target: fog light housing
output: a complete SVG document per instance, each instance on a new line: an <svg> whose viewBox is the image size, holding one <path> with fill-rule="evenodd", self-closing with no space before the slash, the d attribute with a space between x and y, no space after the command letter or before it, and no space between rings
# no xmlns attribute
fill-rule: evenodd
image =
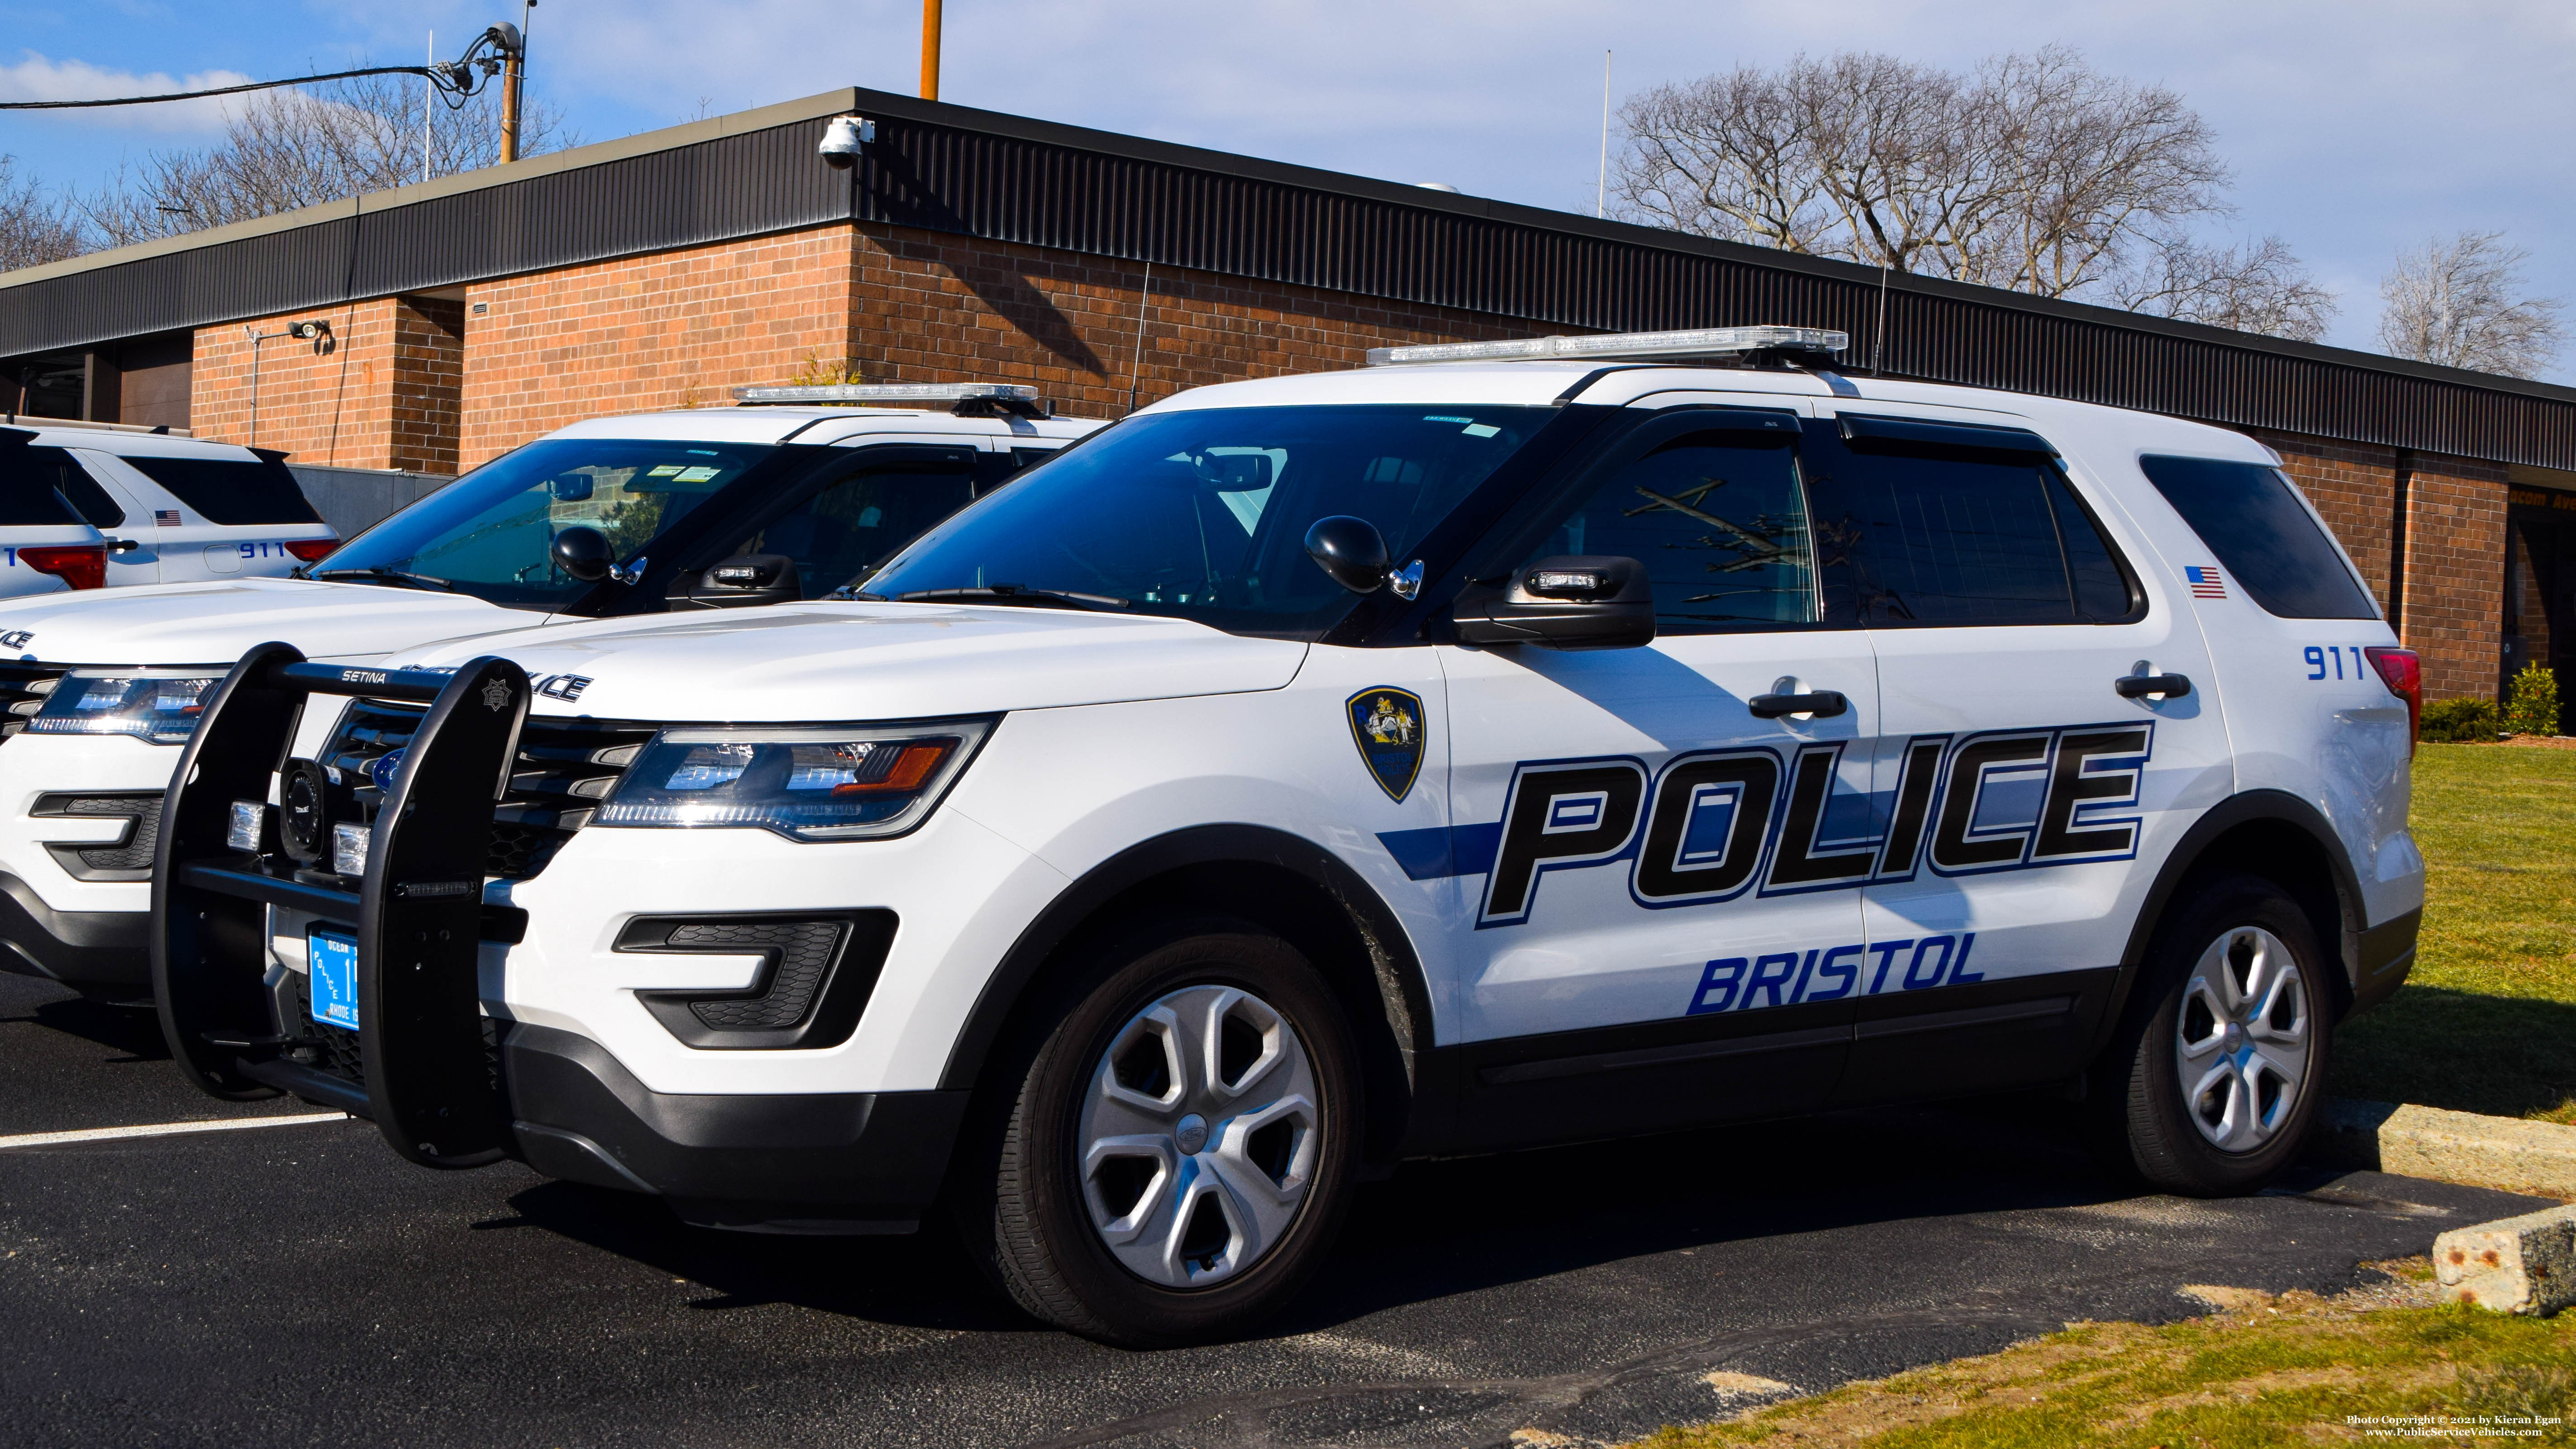
<svg viewBox="0 0 2576 1449"><path fill-rule="evenodd" d="M265 853L270 845L269 825L270 807L263 802L236 800L229 807L226 842L229 849L252 854Z"/></svg>
<svg viewBox="0 0 2576 1449"><path fill-rule="evenodd" d="M333 826L331 844L332 870L347 877L364 875L371 838L371 826L343 823Z"/></svg>

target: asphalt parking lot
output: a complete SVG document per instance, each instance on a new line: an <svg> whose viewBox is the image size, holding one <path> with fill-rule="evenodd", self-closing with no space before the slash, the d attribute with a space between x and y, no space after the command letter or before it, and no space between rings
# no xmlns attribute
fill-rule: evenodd
<svg viewBox="0 0 2576 1449"><path fill-rule="evenodd" d="M2357 1263L2423 1251L2441 1229L2529 1208L2525 1198L2374 1174L2304 1177L2260 1198L2210 1203L2132 1194L2093 1172L2042 1108L2021 1102L1871 1114L1413 1167L1368 1190L1331 1265L1289 1316L1248 1341L1176 1352L1128 1354L1034 1327L997 1303L932 1239L764 1239L684 1229L650 1201L542 1179L518 1166L436 1175L396 1160L366 1123L342 1120L0 1149L0 1444L1257 1446L1502 1445L1520 1428L1609 1441L1759 1401L1710 1387L1712 1372L1808 1390L1999 1346L2082 1317L2174 1318L2197 1311L2182 1284L2329 1290L2355 1281ZM167 1064L149 1017L84 1004L38 982L0 975L0 1136L312 1111L298 1103L224 1104L194 1095Z"/></svg>

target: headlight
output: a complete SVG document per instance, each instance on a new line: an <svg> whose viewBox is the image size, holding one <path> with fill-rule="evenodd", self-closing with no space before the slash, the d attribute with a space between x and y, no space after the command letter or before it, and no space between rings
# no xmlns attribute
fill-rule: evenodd
<svg viewBox="0 0 2576 1449"><path fill-rule="evenodd" d="M890 726L745 728L683 727L663 730L640 754L594 818L598 826L763 827L797 840L818 841L888 837L913 829L933 809L993 727L990 719L973 719Z"/></svg>
<svg viewBox="0 0 2576 1449"><path fill-rule="evenodd" d="M205 698L224 679L224 673L194 673L175 670L141 670L124 672L76 671L60 678L27 727L30 733L117 734L134 736L158 744L183 744L190 738L202 714Z"/></svg>

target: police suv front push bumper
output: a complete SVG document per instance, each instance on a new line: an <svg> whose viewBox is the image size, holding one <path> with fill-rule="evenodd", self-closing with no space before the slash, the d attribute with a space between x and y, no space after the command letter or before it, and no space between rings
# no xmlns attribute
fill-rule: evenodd
<svg viewBox="0 0 2576 1449"><path fill-rule="evenodd" d="M568 1032L487 1018L477 986L482 944L519 940L525 915L481 900L495 804L507 785L531 691L517 664L486 655L449 674L312 665L285 643L252 649L211 696L166 796L154 874L151 933L153 983L171 1052L194 1082L216 1096L241 1100L286 1092L375 1121L394 1151L422 1166L460 1170L514 1157L551 1176L663 1196L689 1222L785 1232L907 1232L937 1193L967 1094L951 1091L729 1096L654 1093L597 1043ZM373 825L363 875L352 879L227 844L231 803L268 800L307 697L317 694L414 701L429 705ZM272 909L301 913L356 938L357 1033L308 1021L286 967L269 965Z"/></svg>

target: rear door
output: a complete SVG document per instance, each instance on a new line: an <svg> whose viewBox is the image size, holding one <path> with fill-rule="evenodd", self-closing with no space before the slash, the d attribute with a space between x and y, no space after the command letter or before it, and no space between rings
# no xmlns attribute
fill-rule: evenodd
<svg viewBox="0 0 2576 1449"><path fill-rule="evenodd" d="M2081 1068L2153 869L2192 820L2231 790L2229 739L2210 693L2208 659L2195 621L2150 600L2133 563L2141 542L2119 532L2118 511L2087 500L2045 437L1986 416L1922 407L1851 404L1809 428L1819 534L1830 539L1821 578L1827 616L1866 624L1874 644L1882 703L1873 777L1887 841L1864 899L1868 941L1851 1062L1840 1095L1850 1101L1962 1091L2063 1077ZM2191 694L2168 698L2122 696L2122 679L2175 674L2196 681Z"/></svg>
<svg viewBox="0 0 2576 1449"><path fill-rule="evenodd" d="M1655 589L1658 637L1647 647L1566 652L1532 646L1444 647L1454 829L1445 868L1461 874L1468 938L1455 959L1469 1048L1468 1115L1491 1140L1527 1140L1757 1115L1809 1106L1827 1094L1844 1060L1862 940L1858 887L1874 864L1867 805L1878 699L1866 632L1820 624L1795 410L1779 407L1676 406L1641 422L1560 494L1501 528L1470 576L1506 575L1563 554L1632 557L1645 565ZM1754 712L1759 696L1826 691L1843 697L1838 714L1765 717Z"/></svg>

